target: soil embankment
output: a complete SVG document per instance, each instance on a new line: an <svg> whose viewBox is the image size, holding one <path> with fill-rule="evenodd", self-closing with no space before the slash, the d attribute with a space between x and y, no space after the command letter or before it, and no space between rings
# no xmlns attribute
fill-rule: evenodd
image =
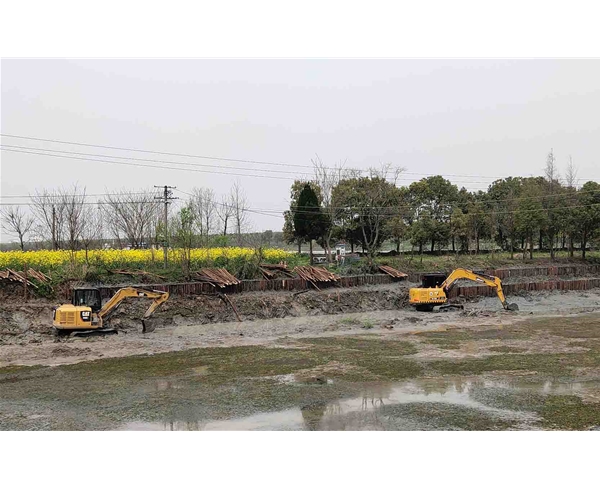
<svg viewBox="0 0 600 488"><path fill-rule="evenodd" d="M54 338L51 325L52 308L60 302L32 298L25 304L17 293L0 301L0 366L19 364L62 364L100 358L172 351L197 347L260 344L288 336L300 337L339 334L407 332L452 324L480 325L517 322L531 314L548 316L570 314L600 309L600 288L586 290L580 287L595 286L596 277L582 274L580 267L567 274L563 268L545 270L534 277L529 276L532 271L507 273L502 280L510 301L518 304L521 311L515 315L503 312L495 296L477 297L479 286L457 287L460 295L453 299L467 304L465 312L448 314L435 313L429 314L417 313L408 306L408 288L416 284L406 282L344 288L329 288L320 290L250 292L231 294L228 302L214 295L181 296L173 295L155 314L152 320L156 328L155 333L142 335L140 319L148 306L148 301L125 302L110 318L110 324L120 330L119 336L96 338Z"/></svg>

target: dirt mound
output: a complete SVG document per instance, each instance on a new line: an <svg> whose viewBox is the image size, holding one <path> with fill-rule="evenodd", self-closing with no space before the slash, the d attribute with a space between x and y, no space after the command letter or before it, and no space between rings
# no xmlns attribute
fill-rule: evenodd
<svg viewBox="0 0 600 488"><path fill-rule="evenodd" d="M91 353L92 351L89 347L84 348L80 348L70 347L65 345L61 345L52 349L51 354L54 356L70 357L77 356L82 356Z"/></svg>
<svg viewBox="0 0 600 488"><path fill-rule="evenodd" d="M313 290L301 293L283 292L251 292L237 295L233 294L228 297L243 321L277 318L326 315L377 310L394 310L407 306L408 288L393 284L341 289L335 288L319 291ZM159 327L226 322L236 322L237 318L232 306L224 300L215 295L184 297L173 296L154 313L152 323ZM52 334L52 309L56 304L42 299L24 303L0 303L0 342L7 343L18 337L48 335ZM126 300L113 313L107 320L107 324L123 331L141 331L141 320L150 303L146 301Z"/></svg>
<svg viewBox="0 0 600 488"><path fill-rule="evenodd" d="M311 291L299 294L280 292L260 292L228 296L244 322L262 319L322 315L378 310L392 310L407 306L408 288L388 285L373 287L366 287L359 289L332 289L325 291ZM187 325L237 321L236 316L231 306L217 296L204 295L187 299L176 297L169 300L155 315L157 325ZM119 325L127 323L131 324L129 319L119 315ZM141 307L137 312L139 318L144 314Z"/></svg>
<svg viewBox="0 0 600 488"><path fill-rule="evenodd" d="M37 300L35 302L29 303L21 303L10 306L3 303L0 306L0 341L9 337L26 334L51 334L52 316L52 305L45 301Z"/></svg>

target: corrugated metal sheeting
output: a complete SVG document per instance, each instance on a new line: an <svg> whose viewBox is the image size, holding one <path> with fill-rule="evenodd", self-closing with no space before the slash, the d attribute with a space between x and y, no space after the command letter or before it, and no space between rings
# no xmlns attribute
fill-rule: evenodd
<svg viewBox="0 0 600 488"><path fill-rule="evenodd" d="M491 270L486 270L488 274L493 274L503 279L519 277L552 276L587 276L600 274L600 266L559 266L536 268L518 268ZM521 283L503 283L503 289L506 294L514 294L524 291L559 290L584 290L600 286L600 278L584 278L575 280L567 280L535 281L535 279ZM288 279L254 280L243 280L234 285L229 285L220 290L226 293L235 293L257 291L299 291L314 287L309 282L298 277ZM332 287L351 287L369 285L388 284L394 282L394 278L386 274L372 274L355 276L341 276L335 281L318 283L321 288ZM142 287L165 291L169 291L172 295L188 296L215 292L215 287L210 283L202 282L179 283L148 285L139 285ZM496 295L494 289L486 286L460 286L453 289L450 294L451 298L460 295L467 297ZM107 286L100 288L103 298L110 297L121 287L117 286ZM422 273L410 274L410 282L420 283Z"/></svg>

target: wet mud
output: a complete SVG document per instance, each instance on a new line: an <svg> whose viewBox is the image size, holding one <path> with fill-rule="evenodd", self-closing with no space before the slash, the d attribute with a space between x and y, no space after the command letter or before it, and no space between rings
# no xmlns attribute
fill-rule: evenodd
<svg viewBox="0 0 600 488"><path fill-rule="evenodd" d="M103 359L52 366L8 366L0 369L0 429L63 430L492 430L585 430L600 427L600 335L597 329L600 312L546 316L503 315L480 318L455 315L445 323L435 323L435 315L416 323L403 319L398 329L366 328L358 316L344 318L350 332L276 337L255 345L197 347L179 351ZM60 349L72 362L80 359ZM97 343L84 341L85 347L93 349ZM76 347L70 343L52 347ZM450 314L437 315L445 320Z"/></svg>

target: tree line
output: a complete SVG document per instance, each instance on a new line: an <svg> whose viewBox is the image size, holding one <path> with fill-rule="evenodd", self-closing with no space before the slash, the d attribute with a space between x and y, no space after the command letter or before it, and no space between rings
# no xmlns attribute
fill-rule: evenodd
<svg viewBox="0 0 600 488"><path fill-rule="evenodd" d="M317 242L332 259L332 243L342 241L350 244L352 252L358 244L372 260L385 241L392 240L398 252L402 242L409 241L414 251L422 254L426 248L432 252L450 248L453 252L480 252L482 241L491 241L495 247L510 253L512 258L518 252L533 258L534 249L548 249L553 260L557 249L568 249L572 258L577 248L584 259L591 242L600 235L600 184L591 180L577 187L577 170L571 159L562 178L559 172L554 154L551 150L546 159L542 177L509 177L496 180L484 191L467 191L441 176L431 176L404 186L397 185L399 170L391 171L391 166L369 170L366 175L355 170L345 171L341 163L329 169L319 160L314 160L315 176L309 181L296 180L290 189L290 209L285 212L284 235L287 242L297 244L299 250L302 243Z"/></svg>
<svg viewBox="0 0 600 488"><path fill-rule="evenodd" d="M236 181L227 194L218 195L210 188L194 188L185 198L181 207L176 211L170 210L166 227L164 221L164 205L155 189L108 191L100 198L94 199L86 193L86 189L75 185L69 188L37 190L30 198L30 205L4 206L0 212L3 229L18 239L20 249L24 251L26 243L35 243L36 248L76 250L86 250L100 246L103 241L111 240L117 248L141 248L161 245L165 241L176 246L182 235L182 228L188 229L192 236L190 244L194 246L226 245L231 237L237 246L242 244L244 233L251 229L247 210L249 206L243 189Z"/></svg>

